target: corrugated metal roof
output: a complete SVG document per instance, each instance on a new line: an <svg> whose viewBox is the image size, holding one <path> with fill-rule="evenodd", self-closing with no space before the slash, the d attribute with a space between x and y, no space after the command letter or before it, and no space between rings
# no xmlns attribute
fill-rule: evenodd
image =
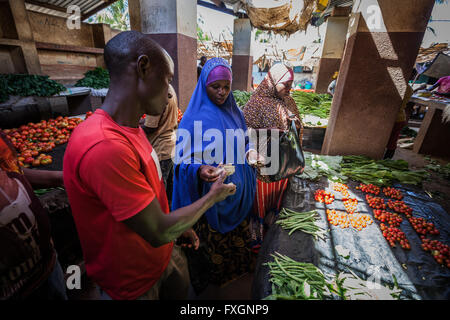
<svg viewBox="0 0 450 320"><path fill-rule="evenodd" d="M57 15L62 16L67 16L67 9L71 6L79 6L81 13L84 18L87 18L88 15L92 15L103 9L108 6L117 1L118 0L24 0L27 4L27 9L39 12Z"/></svg>

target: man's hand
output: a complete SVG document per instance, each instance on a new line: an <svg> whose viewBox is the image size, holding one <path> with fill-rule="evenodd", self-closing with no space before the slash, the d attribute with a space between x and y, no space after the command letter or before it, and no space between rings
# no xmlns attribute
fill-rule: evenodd
<svg viewBox="0 0 450 320"><path fill-rule="evenodd" d="M222 171L220 168L218 168L211 166L207 165L203 165L199 167L198 173L201 180L208 182L212 182L216 181L219 177Z"/></svg>
<svg viewBox="0 0 450 320"><path fill-rule="evenodd" d="M220 175L218 179L211 187L210 191L209 191L213 197L213 199L215 203L220 202L224 200L229 196L234 195L236 192L236 185L232 184L233 183L227 184L223 184L224 179L226 178L226 174L224 170Z"/></svg>
<svg viewBox="0 0 450 320"><path fill-rule="evenodd" d="M194 248L192 249L197 250L199 246L200 242L200 241L195 231L191 228L183 233L181 236L183 238L188 241L181 242L181 247Z"/></svg>

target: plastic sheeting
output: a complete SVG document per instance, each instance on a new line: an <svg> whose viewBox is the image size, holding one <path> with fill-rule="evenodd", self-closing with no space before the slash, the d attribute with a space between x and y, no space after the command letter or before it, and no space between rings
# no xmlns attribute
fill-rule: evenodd
<svg viewBox="0 0 450 320"><path fill-rule="evenodd" d="M421 240L407 219L402 215L403 221L400 228L405 234L411 245L411 250L404 250L398 245L391 249L379 228L380 222L374 218L372 210L365 201L365 194L355 188L359 183L349 182L350 193L358 199L358 212L369 214L375 222L360 232L351 228L344 229L330 225L326 218L325 205L314 201L314 192L318 189L326 189L336 194L336 200L326 208L345 211L340 193L332 190L326 178L313 182L292 178L283 203L285 207L301 212L316 209L321 218L317 224L328 231L326 240L314 240L311 236L301 232L294 232L291 236L277 225L273 225L268 231L259 254L252 291L253 299L262 299L271 294L272 285L269 281L268 267L263 264L272 260L271 254L278 252L298 261L312 263L317 266L327 275L331 277L340 272L348 273L349 269L364 280L383 286L394 287L394 275L402 292L401 299L450 299L450 270L437 264L429 252L425 252L421 247ZM426 236L449 244L450 216L441 206L431 201L432 199L419 188L415 187L396 185L403 193L405 203L414 209L413 216L422 217L434 223L440 232L440 236ZM338 254L337 245L350 251L349 257L344 257ZM376 284L372 289L377 292Z"/></svg>

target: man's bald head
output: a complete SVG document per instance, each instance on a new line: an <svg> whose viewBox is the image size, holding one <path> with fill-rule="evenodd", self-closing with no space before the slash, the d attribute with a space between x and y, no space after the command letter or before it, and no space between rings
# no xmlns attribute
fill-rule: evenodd
<svg viewBox="0 0 450 320"><path fill-rule="evenodd" d="M149 36L137 31L125 31L112 38L105 46L104 55L104 60L111 77L120 76L120 74L124 72L129 64L137 61L140 56L147 55L152 65L162 69L172 62L171 58L163 48L155 42L149 38Z"/></svg>

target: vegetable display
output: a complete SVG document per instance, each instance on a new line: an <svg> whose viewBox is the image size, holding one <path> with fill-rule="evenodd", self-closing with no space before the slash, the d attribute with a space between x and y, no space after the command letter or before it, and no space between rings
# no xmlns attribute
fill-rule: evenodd
<svg viewBox="0 0 450 320"><path fill-rule="evenodd" d="M408 163L403 160L378 160L378 161L362 156L343 156L343 162L341 165L342 169L341 174L351 179L366 184L372 184L380 187L385 186L391 186L394 180L404 184L408 184L419 185L427 175L426 170L412 171L408 170Z"/></svg>
<svg viewBox="0 0 450 320"><path fill-rule="evenodd" d="M18 152L18 156L19 164L24 167L47 165L52 164L52 156L45 154L51 151L57 146L68 142L72 132L83 120L79 118L70 118L60 116L55 119L43 120L38 123L29 123L18 128L10 129L4 129L3 131L9 139Z"/></svg>
<svg viewBox="0 0 450 320"><path fill-rule="evenodd" d="M334 201L335 197L334 195L329 192L327 192L324 190L317 190L315 193L315 200L319 202L327 204L331 204Z"/></svg>
<svg viewBox="0 0 450 320"><path fill-rule="evenodd" d="M250 92L237 90L233 90L233 95L238 106L242 109L245 105L250 99L252 95L252 93Z"/></svg>
<svg viewBox="0 0 450 320"><path fill-rule="evenodd" d="M265 299L273 299L292 300L296 299L301 300L312 300L323 299L327 291L327 284L324 275L317 267L312 264L299 262L292 259L277 252L272 256L274 261L264 264L269 267L270 281L272 284L272 295Z"/></svg>
<svg viewBox="0 0 450 320"><path fill-rule="evenodd" d="M91 70L89 71L84 74L84 78L79 80L75 85L77 87L86 87L96 89L100 89L109 88L110 82L109 72L105 69L100 67L95 68L97 69Z"/></svg>
<svg viewBox="0 0 450 320"><path fill-rule="evenodd" d="M316 238L323 238L325 231L316 225L315 222L318 216L316 211L301 212L297 212L286 208L283 208L280 213L276 224L280 224L283 229L290 230L289 235L298 230L299 230L312 235Z"/></svg>
<svg viewBox="0 0 450 320"><path fill-rule="evenodd" d="M47 76L22 74L2 74L0 77L0 103L8 100L10 95L26 97L30 96L49 97L66 90L64 86L51 79Z"/></svg>
<svg viewBox="0 0 450 320"><path fill-rule="evenodd" d="M317 94L312 92L294 91L291 95L297 105L300 115L311 115L316 116L323 119L328 119L330 115L331 106L332 102L332 97L327 94Z"/></svg>

